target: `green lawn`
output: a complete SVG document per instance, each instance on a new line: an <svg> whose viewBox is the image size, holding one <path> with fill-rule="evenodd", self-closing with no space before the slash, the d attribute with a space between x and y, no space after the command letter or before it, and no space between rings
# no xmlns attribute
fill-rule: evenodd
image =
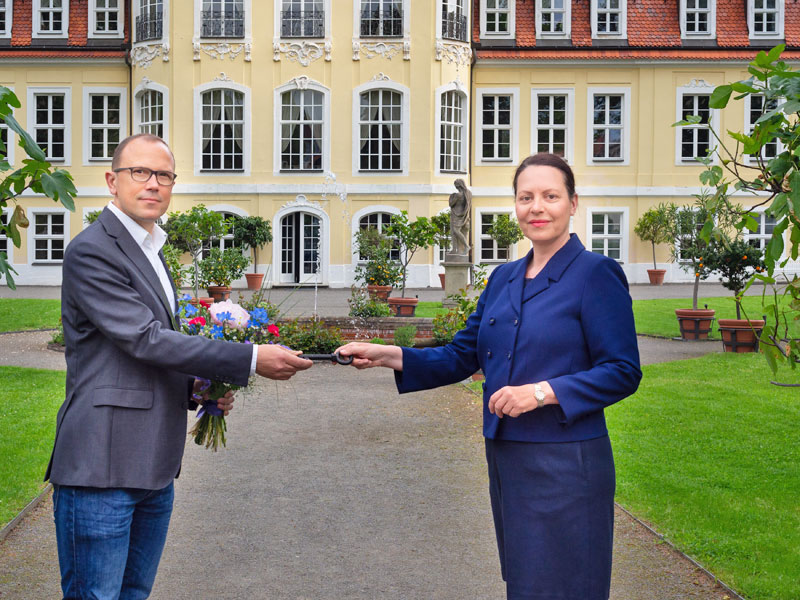
<svg viewBox="0 0 800 600"><path fill-rule="evenodd" d="M0 298L0 332L42 329L52 329L57 327L60 315L60 300L46 299Z"/></svg>
<svg viewBox="0 0 800 600"><path fill-rule="evenodd" d="M643 367L644 377L638 393L606 410L617 466L617 500L748 598L777 599L800 598L800 432L800 394L797 389L770 385L771 373L761 355L711 354L702 358ZM782 372L782 380L800 383L800 368L789 374Z"/></svg>
<svg viewBox="0 0 800 600"><path fill-rule="evenodd" d="M64 398L65 372L0 366L0 389L4 389L4 397L0 407L0 464L0 528L15 517L44 487L43 478L52 447L56 421L56 414Z"/></svg>
<svg viewBox="0 0 800 600"><path fill-rule="evenodd" d="M420 301L417 306L415 313L415 317L421 317L432 318L437 314L447 312L443 307L441 302L425 301Z"/></svg>

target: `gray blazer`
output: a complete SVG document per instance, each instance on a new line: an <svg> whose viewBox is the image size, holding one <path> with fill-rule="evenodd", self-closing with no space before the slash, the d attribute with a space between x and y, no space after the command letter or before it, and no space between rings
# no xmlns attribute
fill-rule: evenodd
<svg viewBox="0 0 800 600"><path fill-rule="evenodd" d="M58 413L55 443L45 478L58 485L160 489L168 485L179 473L187 432L187 413L193 376L226 381L243 387L248 382L253 346L185 335L175 331L163 287L147 258L116 216L106 208L97 220L68 244L63 262L62 311L67 367L66 398Z"/></svg>

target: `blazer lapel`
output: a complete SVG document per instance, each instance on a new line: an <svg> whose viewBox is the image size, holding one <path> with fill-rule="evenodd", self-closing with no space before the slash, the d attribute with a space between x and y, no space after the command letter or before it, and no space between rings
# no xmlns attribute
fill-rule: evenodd
<svg viewBox="0 0 800 600"><path fill-rule="evenodd" d="M117 245L122 251L133 263L147 282L164 309L168 318L171 327L175 329L174 316L160 281L151 264L139 246L122 224L111 211L106 208L101 214L99 219L109 235L115 239ZM175 293L173 284L173 294Z"/></svg>
<svg viewBox="0 0 800 600"><path fill-rule="evenodd" d="M516 261L511 271L506 288L508 291L508 302L518 318L521 313L522 294L525 281L525 273L527 265L532 254L532 249L523 259Z"/></svg>
<svg viewBox="0 0 800 600"><path fill-rule="evenodd" d="M532 284L525 289L522 298L523 303L550 287L550 282L557 282L571 263L584 249L584 247L578 238L576 234L571 234L568 242L553 255L543 269L534 279Z"/></svg>

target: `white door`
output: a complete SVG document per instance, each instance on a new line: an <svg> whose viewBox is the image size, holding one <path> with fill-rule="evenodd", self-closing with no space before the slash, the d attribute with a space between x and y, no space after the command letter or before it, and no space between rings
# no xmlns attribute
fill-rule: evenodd
<svg viewBox="0 0 800 600"><path fill-rule="evenodd" d="M299 211L284 216L281 220L280 228L281 240L281 268L279 282L289 284L310 284L322 282L321 255L321 226L320 219L312 214Z"/></svg>

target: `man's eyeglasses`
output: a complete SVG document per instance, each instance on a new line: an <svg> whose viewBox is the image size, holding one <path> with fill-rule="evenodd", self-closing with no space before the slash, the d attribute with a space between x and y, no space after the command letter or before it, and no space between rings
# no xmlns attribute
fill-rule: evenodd
<svg viewBox="0 0 800 600"><path fill-rule="evenodd" d="M168 171L155 171L145 167L122 167L113 169L114 174L125 170L130 171L131 178L135 181L143 183L149 181L154 174L158 184L164 186L169 186L173 185L177 176L175 173Z"/></svg>

